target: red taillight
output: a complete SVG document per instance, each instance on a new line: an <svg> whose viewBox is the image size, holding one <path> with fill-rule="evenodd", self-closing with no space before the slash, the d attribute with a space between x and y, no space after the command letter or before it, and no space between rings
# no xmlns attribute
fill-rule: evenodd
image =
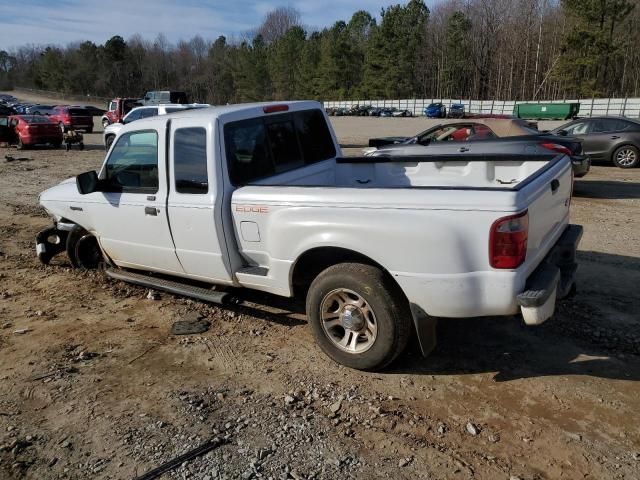
<svg viewBox="0 0 640 480"><path fill-rule="evenodd" d="M263 107L264 114L265 113L270 113L287 111L289 110L289 106L285 104L281 104L277 105L271 105Z"/></svg>
<svg viewBox="0 0 640 480"><path fill-rule="evenodd" d="M489 257L491 267L498 269L515 269L525 261L527 248L529 219L528 218L528 210L516 215L501 218L495 221L491 228L489 242Z"/></svg>
<svg viewBox="0 0 640 480"><path fill-rule="evenodd" d="M566 155L571 156L572 155L572 151L567 147L566 146L554 143L542 143L541 146L549 150L551 150L558 153L562 153Z"/></svg>

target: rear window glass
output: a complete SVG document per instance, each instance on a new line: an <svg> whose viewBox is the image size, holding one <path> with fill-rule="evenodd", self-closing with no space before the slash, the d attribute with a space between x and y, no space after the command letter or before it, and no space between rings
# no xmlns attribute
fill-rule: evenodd
<svg viewBox="0 0 640 480"><path fill-rule="evenodd" d="M203 128L182 128L175 131L174 136L174 165L175 187L177 192L188 194L204 194L208 193L208 180L207 165L206 142L206 130Z"/></svg>
<svg viewBox="0 0 640 480"><path fill-rule="evenodd" d="M34 115L32 116L26 116L22 117L24 121L25 121L30 124L45 123L52 123L50 119L47 117L38 115Z"/></svg>
<svg viewBox="0 0 640 480"><path fill-rule="evenodd" d="M276 174L281 173L306 165L335 157L336 152L333 141L321 110L305 111L275 115L229 123L225 127L225 146L231 182L235 185L241 185Z"/></svg>
<svg viewBox="0 0 640 480"><path fill-rule="evenodd" d="M69 114L72 116L88 116L90 115L88 111L86 109L78 108L71 108L73 109L69 109Z"/></svg>
<svg viewBox="0 0 640 480"><path fill-rule="evenodd" d="M185 110L185 108L177 107L166 107L166 113L172 113Z"/></svg>

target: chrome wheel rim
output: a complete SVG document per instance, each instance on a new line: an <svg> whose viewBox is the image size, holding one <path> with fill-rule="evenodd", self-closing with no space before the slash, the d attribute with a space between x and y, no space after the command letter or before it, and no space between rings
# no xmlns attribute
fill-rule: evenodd
<svg viewBox="0 0 640 480"><path fill-rule="evenodd" d="M376 341L378 331L376 317L369 303L360 295L352 290L342 288L333 290L326 295L321 303L321 322L324 333L335 346L345 352L352 354L360 354L370 349Z"/></svg>
<svg viewBox="0 0 640 480"><path fill-rule="evenodd" d="M617 153L616 158L618 164L624 166L629 166L633 165L636 161L636 152L630 148L626 148L621 150Z"/></svg>

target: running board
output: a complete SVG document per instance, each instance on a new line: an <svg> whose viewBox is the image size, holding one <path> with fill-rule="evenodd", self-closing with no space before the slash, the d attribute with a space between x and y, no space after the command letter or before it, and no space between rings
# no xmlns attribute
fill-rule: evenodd
<svg viewBox="0 0 640 480"><path fill-rule="evenodd" d="M241 303L234 297L227 292L220 292L175 281L158 278L123 270L116 270L107 268L105 272L110 278L123 281L137 285L160 290L179 295L195 298L207 302L219 304L236 304Z"/></svg>

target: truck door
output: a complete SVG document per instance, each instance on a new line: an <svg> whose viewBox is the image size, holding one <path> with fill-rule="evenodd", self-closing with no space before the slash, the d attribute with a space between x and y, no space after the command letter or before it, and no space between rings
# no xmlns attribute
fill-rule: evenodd
<svg viewBox="0 0 640 480"><path fill-rule="evenodd" d="M222 192L218 190L216 179L218 175L215 159L214 130L203 121L202 126L194 126L194 118L186 119L172 119L170 128L169 169L170 174L168 204L168 216L177 255L187 275L204 280L212 280L223 283L233 283L229 269L225 266L228 262L222 225Z"/></svg>
<svg viewBox="0 0 640 480"><path fill-rule="evenodd" d="M176 256L166 213L167 186L165 166L165 139L164 130L145 129L126 133L120 136L111 151L101 173L101 177L104 185L99 192L89 194L88 202L84 208L98 235L102 246L111 258L120 266L168 272L182 273L183 270Z"/></svg>

